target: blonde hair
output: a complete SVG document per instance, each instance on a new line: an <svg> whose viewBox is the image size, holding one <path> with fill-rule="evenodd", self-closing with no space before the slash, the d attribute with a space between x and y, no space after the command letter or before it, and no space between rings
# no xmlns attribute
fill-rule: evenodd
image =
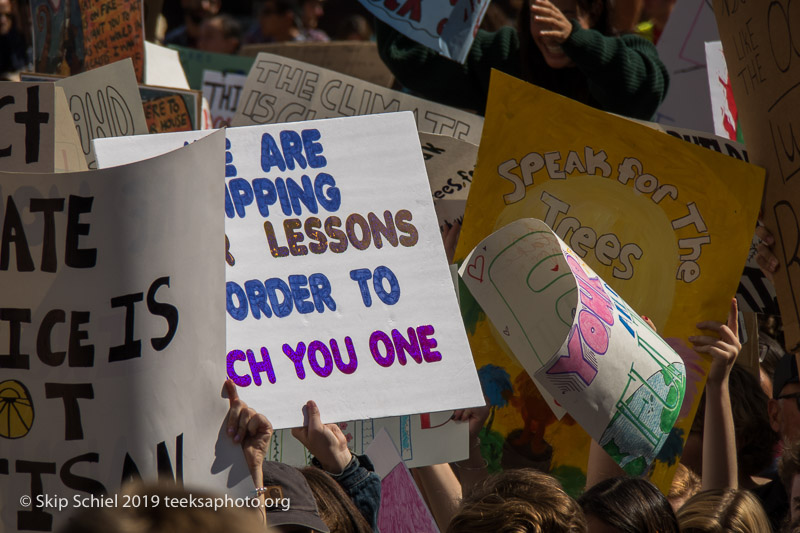
<svg viewBox="0 0 800 533"><path fill-rule="evenodd" d="M447 533L586 533L587 527L583 512L575 500L565 493L555 478L532 469L520 469L506 471L488 479L471 493L462 503L461 507L449 524Z"/></svg>
<svg viewBox="0 0 800 533"><path fill-rule="evenodd" d="M701 491L701 480L697 474L681 463L679 462L667 497L676 512L681 507L674 505L678 502L684 503L690 498Z"/></svg>
<svg viewBox="0 0 800 533"><path fill-rule="evenodd" d="M692 497L677 513L677 517L682 533L759 533L771 531L771 525L761 505L755 496L747 490L719 489L701 492Z"/></svg>

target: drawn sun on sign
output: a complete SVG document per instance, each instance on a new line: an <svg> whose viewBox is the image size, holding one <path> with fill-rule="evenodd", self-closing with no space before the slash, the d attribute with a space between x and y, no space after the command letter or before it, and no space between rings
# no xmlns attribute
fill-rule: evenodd
<svg viewBox="0 0 800 533"><path fill-rule="evenodd" d="M14 380L8 380L0 383L0 437L11 439L23 438L30 431L34 418L34 412L33 405L29 391L21 382Z"/></svg>

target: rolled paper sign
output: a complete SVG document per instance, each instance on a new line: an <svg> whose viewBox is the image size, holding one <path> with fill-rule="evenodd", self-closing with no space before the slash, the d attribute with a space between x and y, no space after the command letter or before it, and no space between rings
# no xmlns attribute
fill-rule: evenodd
<svg viewBox="0 0 800 533"><path fill-rule="evenodd" d="M686 384L686 375L682 359L640 316L541 220L521 219L503 227L479 243L462 264L459 274L504 340L545 397L561 406L632 476L644 473L668 438L680 411Z"/></svg>

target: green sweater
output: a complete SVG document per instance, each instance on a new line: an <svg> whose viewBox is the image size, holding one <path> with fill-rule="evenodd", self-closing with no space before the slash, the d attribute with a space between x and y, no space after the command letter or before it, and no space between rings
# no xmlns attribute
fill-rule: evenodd
<svg viewBox="0 0 800 533"><path fill-rule="evenodd" d="M606 111L644 120L650 119L665 96L669 80L668 72L660 60L653 44L638 36L607 37L594 30L583 29L573 20L573 32L561 46L577 68L551 69L538 79L534 71L532 82L545 88ZM376 21L378 48L382 59L402 85L425 97L444 104L484 112L488 93L490 74L492 67L515 77L522 77L519 36L514 28L506 27L496 32L478 31L464 65L451 60L420 44L414 42L380 21Z"/></svg>

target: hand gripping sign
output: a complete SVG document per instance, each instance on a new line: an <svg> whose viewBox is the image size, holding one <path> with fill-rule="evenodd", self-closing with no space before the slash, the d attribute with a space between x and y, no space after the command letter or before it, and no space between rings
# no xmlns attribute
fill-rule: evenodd
<svg viewBox="0 0 800 533"><path fill-rule="evenodd" d="M502 228L480 242L463 263L459 273L477 301L544 396L556 400L631 476L644 473L666 440L679 413L685 390L686 378L683 360L637 314L542 221L534 219L520 219Z"/></svg>

